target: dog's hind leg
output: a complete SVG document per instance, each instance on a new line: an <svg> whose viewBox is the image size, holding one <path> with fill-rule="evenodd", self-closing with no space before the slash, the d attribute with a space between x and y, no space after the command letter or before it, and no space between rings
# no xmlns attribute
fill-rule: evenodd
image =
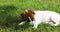
<svg viewBox="0 0 60 32"><path fill-rule="evenodd" d="M51 20L54 20L52 22L54 23L51 25L56 26L59 24L59 19L55 19L57 18Z"/></svg>

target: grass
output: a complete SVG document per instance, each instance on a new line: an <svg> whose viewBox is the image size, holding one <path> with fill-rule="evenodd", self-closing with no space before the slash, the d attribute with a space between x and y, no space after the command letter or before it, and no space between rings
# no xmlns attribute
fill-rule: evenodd
<svg viewBox="0 0 60 32"><path fill-rule="evenodd" d="M19 15L21 14L19 13L23 13L21 12L25 11L25 9L29 8L33 8L35 10L49 10L54 11L58 13L60 13L60 0L0 0L0 32L60 32L60 25L59 25L56 27L52 26L48 24L43 24L43 23L39 25L37 29L35 30L36 29L32 29L32 25L29 25L28 23L22 26L19 26L18 23L20 23L20 19L21 19Z"/></svg>

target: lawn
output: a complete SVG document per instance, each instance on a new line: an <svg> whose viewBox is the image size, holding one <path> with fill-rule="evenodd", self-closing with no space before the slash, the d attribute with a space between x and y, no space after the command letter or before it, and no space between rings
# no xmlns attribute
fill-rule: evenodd
<svg viewBox="0 0 60 32"><path fill-rule="evenodd" d="M28 23L22 26L19 26L18 23L20 23L21 20L20 15L22 12L29 8L33 8L35 10L49 10L54 11L58 13L60 13L60 0L0 0L0 32L60 32L60 25L59 25L55 27L48 24L45 24L41 23L38 27L37 29L32 29L33 25L31 25Z"/></svg>

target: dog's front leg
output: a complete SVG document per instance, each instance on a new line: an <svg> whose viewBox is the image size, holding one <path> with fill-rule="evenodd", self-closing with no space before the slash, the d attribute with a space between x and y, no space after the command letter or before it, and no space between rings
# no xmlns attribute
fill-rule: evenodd
<svg viewBox="0 0 60 32"><path fill-rule="evenodd" d="M39 22L35 21L33 23L34 26L33 27L35 30L41 22L37 21Z"/></svg>
<svg viewBox="0 0 60 32"><path fill-rule="evenodd" d="M39 26L37 24L34 24L33 28L35 29Z"/></svg>
<svg viewBox="0 0 60 32"><path fill-rule="evenodd" d="M17 25L22 25L26 23L25 21L22 22Z"/></svg>

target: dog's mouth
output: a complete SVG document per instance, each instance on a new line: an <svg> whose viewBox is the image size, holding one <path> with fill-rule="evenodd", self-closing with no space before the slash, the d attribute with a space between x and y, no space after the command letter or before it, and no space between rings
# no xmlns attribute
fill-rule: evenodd
<svg viewBox="0 0 60 32"><path fill-rule="evenodd" d="M22 18L21 21L30 22L29 18Z"/></svg>

